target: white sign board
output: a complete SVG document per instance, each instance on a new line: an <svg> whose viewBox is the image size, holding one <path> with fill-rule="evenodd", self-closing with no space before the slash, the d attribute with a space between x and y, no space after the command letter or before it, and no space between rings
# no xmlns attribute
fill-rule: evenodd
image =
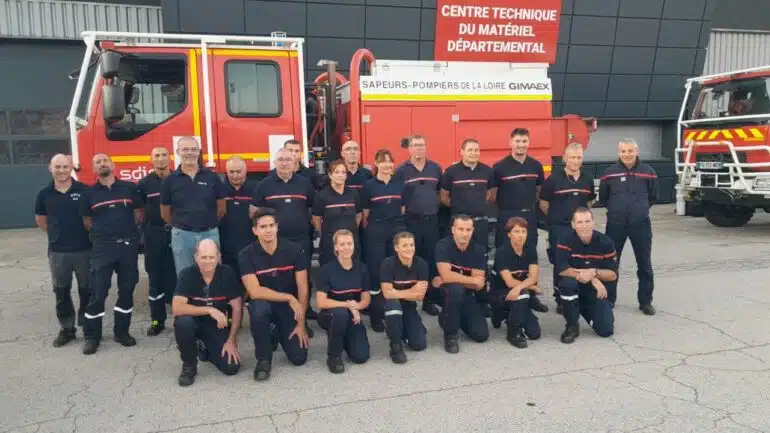
<svg viewBox="0 0 770 433"><path fill-rule="evenodd" d="M487 77L472 77L464 78L446 77L424 78L380 77L365 76L360 78L361 95L363 100L429 100L433 99L446 100L542 100L546 101L552 99L552 90L550 78L536 79L514 79Z"/></svg>

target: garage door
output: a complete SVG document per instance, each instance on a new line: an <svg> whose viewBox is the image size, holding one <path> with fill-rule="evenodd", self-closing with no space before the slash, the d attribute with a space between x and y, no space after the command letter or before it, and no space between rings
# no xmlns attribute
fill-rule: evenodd
<svg viewBox="0 0 770 433"><path fill-rule="evenodd" d="M637 122L633 123L625 122L601 122L600 119L597 131L591 134L589 147L584 156L586 161L594 161L611 160L617 158L617 144L622 138L634 138L639 145L641 158L646 159L661 157L662 130L662 124L658 122Z"/></svg>

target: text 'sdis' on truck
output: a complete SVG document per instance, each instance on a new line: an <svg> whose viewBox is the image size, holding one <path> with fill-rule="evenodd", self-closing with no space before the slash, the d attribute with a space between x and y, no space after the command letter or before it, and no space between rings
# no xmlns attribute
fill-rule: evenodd
<svg viewBox="0 0 770 433"><path fill-rule="evenodd" d="M351 56L347 78L335 59L308 60L326 71L306 84L304 40L276 32L269 36L239 36L123 33L88 31L82 33L86 51L80 69L71 75L78 80L69 117L73 163L79 180L91 184L95 179L90 160L95 153L109 153L116 166L116 176L136 182L151 170L150 149L165 145L173 155L177 138L191 135L200 141L203 164L224 175L227 158L237 154L246 161L250 177L262 178L271 168L271 155L289 139L297 139L304 145L304 163L323 175L330 162L339 157L341 144L352 138L361 145L363 164L371 167L376 150L390 148L398 163L407 159L406 141L412 133L426 136L430 157L445 168L459 159L460 143L471 136L481 141L483 163L492 164L510 152L509 139L512 128L522 127L531 129L530 155L542 162L547 173L569 142L576 141L587 147L590 133L596 128L596 120L573 115L552 117L552 84L547 75L549 62L425 61L379 60L367 49L359 49ZM556 18L555 27L548 29L554 58L561 1L547 1L558 5L557 14L536 10L539 23L546 12ZM494 43L487 47L522 48L512 42ZM542 51L542 44L532 45L531 34L525 34L526 44ZM515 18L512 11L505 20L508 24Z"/></svg>
<svg viewBox="0 0 770 433"><path fill-rule="evenodd" d="M768 123L770 119L770 66L734 71L688 79L686 83L686 91L680 112L676 167L678 176L677 197L677 213L681 215L702 215L712 224L719 227L737 227L745 225L759 208L770 213L770 153ZM691 110L687 107L693 85L698 85L699 93Z"/></svg>

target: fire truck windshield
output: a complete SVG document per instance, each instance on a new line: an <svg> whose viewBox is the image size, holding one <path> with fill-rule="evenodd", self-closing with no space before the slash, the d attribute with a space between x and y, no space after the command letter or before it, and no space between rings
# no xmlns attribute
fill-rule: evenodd
<svg viewBox="0 0 770 433"><path fill-rule="evenodd" d="M712 119L723 118L728 121L730 117L769 114L770 112L770 77L759 77L748 79L730 81L703 87L690 119ZM767 119L752 119L758 122L763 122L770 119L770 114Z"/></svg>

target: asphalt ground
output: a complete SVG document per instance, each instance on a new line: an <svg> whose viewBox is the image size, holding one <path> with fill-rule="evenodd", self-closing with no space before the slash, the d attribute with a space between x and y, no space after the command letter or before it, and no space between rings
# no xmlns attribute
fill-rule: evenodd
<svg viewBox="0 0 770 433"><path fill-rule="evenodd" d="M144 272L136 289L132 331L139 344L127 349L112 341L112 310L115 288L108 299L103 343L95 356L82 355L82 333L69 345L56 349L51 344L58 330L46 258L45 235L37 230L4 231L0 236L0 361L0 432L182 432L187 433L338 432L625 432L726 433L770 431L770 314L770 272L767 265L770 248L770 215L759 213L748 226L737 229L718 229L701 218L676 217L671 204L653 208L656 317L644 316L636 306L635 258L628 244L622 258L615 335L607 340L596 336L581 318L581 337L571 346L559 342L565 319L556 315L549 289L542 298L552 311L538 315L544 336L522 351L506 343L504 328L492 331L489 342L477 344L462 336L460 354L446 354L436 317L422 316L429 330L429 347L421 353L407 352L409 363L397 366L389 360L386 336L369 331L373 357L363 366L348 362L345 374L335 376L326 370L326 334L314 323L308 364L292 367L281 351L275 352L272 379L265 384L252 381L255 362L250 332L243 328L238 339L243 362L239 375L224 377L210 364L201 364L196 382L190 389L177 386L181 363L170 326L157 338L144 336L148 325L147 280ZM549 288L551 271L545 253L546 234L540 231L541 286ZM604 210L597 210L597 227L603 230Z"/></svg>

